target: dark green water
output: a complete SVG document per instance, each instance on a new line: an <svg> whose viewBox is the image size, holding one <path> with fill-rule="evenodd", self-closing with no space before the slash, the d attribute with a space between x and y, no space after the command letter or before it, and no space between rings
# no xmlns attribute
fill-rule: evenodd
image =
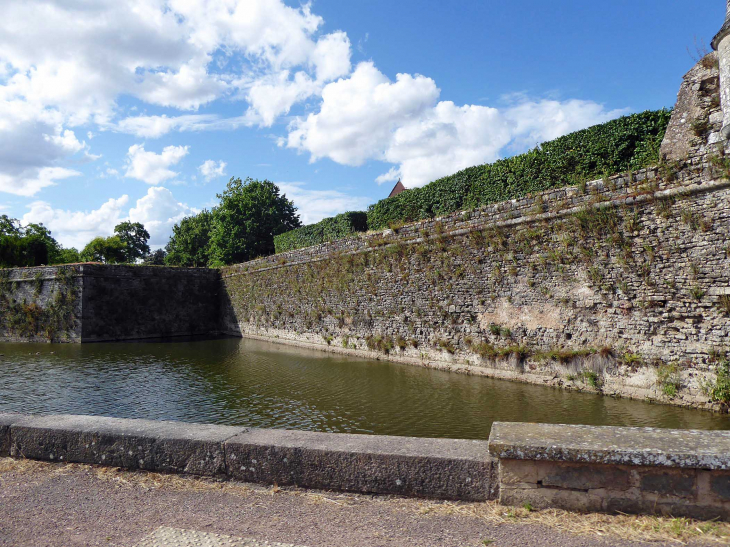
<svg viewBox="0 0 730 547"><path fill-rule="evenodd" d="M598 396L388 363L343 357L263 342L235 339L197 341L72 345L0 344L0 411L39 413L66 413L325 431L396 435L487 439L493 421L514 421L704 429L730 429L730 419L726 416Z"/></svg>

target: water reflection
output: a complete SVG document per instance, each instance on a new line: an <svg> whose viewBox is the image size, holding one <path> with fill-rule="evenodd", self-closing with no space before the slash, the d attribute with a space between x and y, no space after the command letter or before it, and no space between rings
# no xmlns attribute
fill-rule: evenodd
<svg viewBox="0 0 730 547"><path fill-rule="evenodd" d="M729 417L636 401L622 400L388 363L329 355L314 351L250 340L223 339L142 343L75 345L0 344L0 411L85 414L311 430L434 437L487 438L493 421L515 421L708 429L730 429Z"/></svg>

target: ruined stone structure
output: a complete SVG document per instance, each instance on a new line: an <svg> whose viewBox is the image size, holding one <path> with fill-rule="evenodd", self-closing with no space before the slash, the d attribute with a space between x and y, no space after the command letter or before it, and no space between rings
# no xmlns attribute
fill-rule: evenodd
<svg viewBox="0 0 730 547"><path fill-rule="evenodd" d="M730 0L727 0L727 6L726 19L724 24L718 33L713 39L711 45L718 52L721 87L721 100L723 107L723 121L722 134L726 141L730 135L730 41L727 36L730 36Z"/></svg>

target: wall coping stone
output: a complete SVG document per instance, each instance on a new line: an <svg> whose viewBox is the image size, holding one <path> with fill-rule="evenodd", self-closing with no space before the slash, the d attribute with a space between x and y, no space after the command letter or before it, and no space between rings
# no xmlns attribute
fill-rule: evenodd
<svg viewBox="0 0 730 547"><path fill-rule="evenodd" d="M715 470L730 470L730 431L672 430L668 429L541 424L495 422L492 427L489 443L489 449L492 456L501 459L530 460L641 466L650 466Z"/></svg>
<svg viewBox="0 0 730 547"><path fill-rule="evenodd" d="M487 441L432 439L257 429L241 427L87 416L0 414L0 456L70 463L81 463L160 472L229 478L262 484L273 484L365 493L402 495L441 499L480 501L497 498L496 463L490 455Z"/></svg>

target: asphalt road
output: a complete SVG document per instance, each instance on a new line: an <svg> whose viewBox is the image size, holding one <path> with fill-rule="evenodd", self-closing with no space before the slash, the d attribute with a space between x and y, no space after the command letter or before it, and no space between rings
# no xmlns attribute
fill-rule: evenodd
<svg viewBox="0 0 730 547"><path fill-rule="evenodd" d="M166 527L310 547L476 547L484 545L526 547L583 547L644 545L595 536L580 536L563 533L547 527L530 524L495 523L460 511L449 514L438 503L392 498L286 490L231 483L219 483L143 473L127 473L101 468L0 459L0 545L13 547L134 546L161 527ZM469 504L458 504L461 509L469 509Z"/></svg>

